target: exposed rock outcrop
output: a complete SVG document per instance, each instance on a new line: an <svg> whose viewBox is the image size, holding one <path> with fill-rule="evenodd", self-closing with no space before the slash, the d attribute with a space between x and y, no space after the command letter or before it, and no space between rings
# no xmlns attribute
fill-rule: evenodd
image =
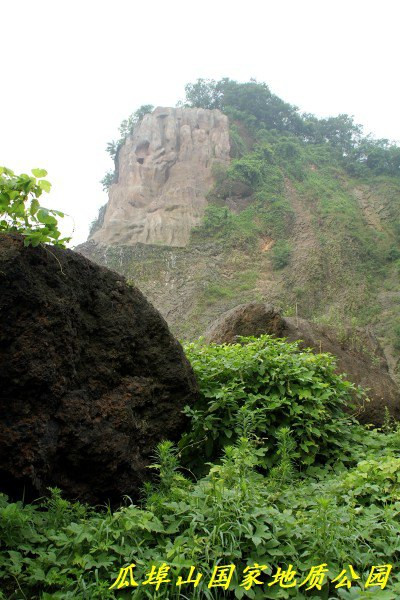
<svg viewBox="0 0 400 600"><path fill-rule="evenodd" d="M253 302L239 305L219 317L204 334L204 338L207 343L215 343L219 344L228 343L236 343L238 336L258 336L267 333L276 337L283 337L284 321L279 310L270 304Z"/></svg>
<svg viewBox="0 0 400 600"><path fill-rule="evenodd" d="M177 439L186 425L186 418L180 411L195 398L197 388L192 370L179 344L172 336L165 321L137 288L127 286L123 277L94 264L79 254L54 248L24 248L22 239L17 236L0 235L0 490L17 497L33 498L46 492L47 486L58 486L70 497L92 502L119 501L124 493L136 497L143 481L149 473L147 468L157 442L164 438Z"/></svg>
<svg viewBox="0 0 400 600"><path fill-rule="evenodd" d="M364 423L372 423L378 426L382 425L384 418L384 409L386 405L393 418L400 419L400 390L389 374L386 360L378 341L369 332L359 329L356 333L356 340L351 341L347 335L341 340L332 328L315 324L300 318L283 318L277 309L268 304L254 302L237 306L223 315L206 331L204 338L207 343L235 343L238 336L258 336L265 333L279 337L285 337L289 341L301 340L300 348L312 348L317 352L329 352L337 358L337 371L345 374L348 379L357 385L361 385L367 392L370 401L357 411L357 418Z"/></svg>
<svg viewBox="0 0 400 600"><path fill-rule="evenodd" d="M131 246L139 242L172 246L184 246L188 243L191 229L200 223L207 203L206 194L212 185L212 167L215 162L228 163L230 147L228 118L219 111L194 108L159 108L143 118L118 152L117 163L117 182L110 186L108 202L101 227L94 232L91 239L102 245L124 245Z"/></svg>

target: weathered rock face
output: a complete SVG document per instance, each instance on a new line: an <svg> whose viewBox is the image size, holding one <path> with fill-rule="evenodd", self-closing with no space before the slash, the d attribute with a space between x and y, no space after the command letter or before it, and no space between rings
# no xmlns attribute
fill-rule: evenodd
<svg viewBox="0 0 400 600"><path fill-rule="evenodd" d="M143 481L149 473L147 468L157 442L163 439L177 439L187 424L181 411L196 395L196 384L192 370L179 344L170 333L166 322L137 289L126 285L124 278L71 251L41 248L24 248L22 240L16 236L0 235L0 490L20 498L24 488L26 499L45 493L47 486L58 486L70 497L92 502L119 501L124 493L136 497Z"/></svg>
<svg viewBox="0 0 400 600"><path fill-rule="evenodd" d="M258 303L240 305L224 314L206 331L204 338L207 343L235 343L238 336L258 336L265 333L279 337L285 337L289 341L301 340L300 348L312 348L317 352L329 352L337 358L337 372L346 374L347 379L367 390L370 401L357 411L357 418L362 422L381 426L384 419L384 407L386 406L392 416L398 420L400 416L400 390L389 374L386 360L378 342L371 334L360 329L357 334L357 348L346 340L340 341L333 328L317 325L303 319L281 317L280 313L269 304Z"/></svg>
<svg viewBox="0 0 400 600"><path fill-rule="evenodd" d="M228 163L230 150L228 118L219 111L191 108L157 108L153 113L145 116L118 153L118 181L110 187L108 204L105 211L103 224L92 236L93 241L106 245L133 245L139 242L147 244L160 244L170 246L184 246L188 243L191 229L200 223L207 203L205 196L212 184L212 167L215 162Z"/></svg>
<svg viewBox="0 0 400 600"><path fill-rule="evenodd" d="M215 321L205 333L204 338L207 343L215 343L219 344L228 343L237 343L237 336L259 336L266 333L279 337L283 337L284 323L280 311L269 304L254 302L240 305L228 311Z"/></svg>

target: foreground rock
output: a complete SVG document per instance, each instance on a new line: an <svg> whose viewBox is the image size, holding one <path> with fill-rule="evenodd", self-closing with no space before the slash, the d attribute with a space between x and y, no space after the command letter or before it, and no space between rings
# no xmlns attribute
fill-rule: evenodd
<svg viewBox="0 0 400 600"><path fill-rule="evenodd" d="M337 371L346 374L347 379L367 390L370 401L358 409L356 415L361 422L380 426L384 423L385 405L394 419L400 419L400 390L389 374L386 360L378 342L373 336L364 330L357 331L355 336L343 336L343 340L339 339L334 329L309 322L303 319L291 318L283 318L278 310L269 304L257 303L250 303L237 306L223 315L206 331L204 338L207 343L235 343L238 336L258 336L266 333L278 337L284 337L291 341L301 340L300 348L312 348L317 352L329 352L337 358Z"/></svg>
<svg viewBox="0 0 400 600"><path fill-rule="evenodd" d="M177 439L187 424L181 412L185 404L190 403L196 394L196 385L193 373L179 343L173 338L164 320L138 289L126 285L123 277L92 263L79 254L52 248L24 248L20 237L0 235L0 491L18 497L33 498L45 493L47 486L58 486L69 496L94 503L106 500L119 501L124 493L137 498L141 484L149 472L147 468L157 443L163 438Z"/></svg>

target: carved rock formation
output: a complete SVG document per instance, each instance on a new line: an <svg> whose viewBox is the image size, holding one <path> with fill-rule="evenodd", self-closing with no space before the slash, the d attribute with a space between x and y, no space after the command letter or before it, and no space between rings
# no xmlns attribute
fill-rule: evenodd
<svg viewBox="0 0 400 600"><path fill-rule="evenodd" d="M337 358L337 372L345 374L348 380L363 387L367 392L370 401L357 409L357 418L362 422L382 426L384 418L384 407L386 406L393 417L400 420L400 390L388 373L388 366L381 348L376 338L364 330L357 331L357 345L347 340L340 340L332 328L315 324L303 319L282 317L277 309L268 304L254 302L237 306L223 315L210 326L204 336L206 343L235 343L238 336L257 336L265 334L286 338L290 342L300 340L300 348L311 348L318 352L329 352Z"/></svg>
<svg viewBox="0 0 400 600"><path fill-rule="evenodd" d="M59 486L69 497L96 503L108 500L118 502L125 493L137 499L141 485L150 472L147 468L152 458L156 444L164 438L177 440L188 422L181 409L195 398L197 388L193 373L180 345L172 336L165 321L137 288L128 286L122 276L96 265L77 253L53 248L24 248L21 237L1 234L0 239L0 491L17 498L31 499L45 493L48 486Z"/></svg>
<svg viewBox="0 0 400 600"><path fill-rule="evenodd" d="M106 208L102 225L90 238L96 242L105 245L124 245L131 246L139 242L147 244L159 244L178 247L187 245L191 229L200 223L207 203L205 196L212 184L212 167L214 163L228 163L230 147L228 118L219 111L194 108L159 108L143 118L118 152L117 163L117 182L111 185L109 191L109 201Z"/></svg>

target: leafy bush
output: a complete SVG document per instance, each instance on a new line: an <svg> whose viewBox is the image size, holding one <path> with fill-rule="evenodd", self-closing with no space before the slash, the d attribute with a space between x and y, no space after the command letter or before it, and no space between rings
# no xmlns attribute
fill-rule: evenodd
<svg viewBox="0 0 400 600"><path fill-rule="evenodd" d="M225 230L230 225L232 217L231 211L226 207L222 207L211 204L209 204L206 208L204 217L202 225L197 230L197 231L201 230L205 233L215 233L223 229Z"/></svg>
<svg viewBox="0 0 400 600"><path fill-rule="evenodd" d="M23 235L25 245L37 246L41 243L47 243L63 247L71 238L62 238L58 226L57 217L64 217L63 213L59 211L45 208L40 205L39 199L43 192L50 192L51 184L43 178L48 174L44 169L32 169L32 177L26 174L16 175L12 170L0 166L0 232L17 233Z"/></svg>
<svg viewBox="0 0 400 600"><path fill-rule="evenodd" d="M102 185L103 191L108 191L109 187L114 183L115 183L115 171L113 170L109 170L100 182Z"/></svg>
<svg viewBox="0 0 400 600"><path fill-rule="evenodd" d="M400 458L390 456L382 460L371 459L362 461L358 463L357 468L353 470L344 477L341 485L343 492L348 494L357 499L358 503L370 502L372 501L384 505L389 501L400 501Z"/></svg>
<svg viewBox="0 0 400 600"><path fill-rule="evenodd" d="M351 418L344 411L345 406L352 407L353 395L362 393L334 373L334 358L326 354L316 355L310 351L299 351L298 344L275 339L268 335L259 338L243 338L242 343L227 345L205 345L200 342L194 342L186 345L185 349L199 382L201 397L195 406L186 410L192 421L191 432L183 438L181 445L188 448L185 455L193 454L192 448L203 449L207 458L217 458L225 446L237 438L239 426L237 420L239 416L252 418L254 432L259 438L260 447L265 455L262 462L267 467L274 465L277 459L276 450L280 427L289 427L293 434L294 448L293 457L299 465L309 466L316 462L324 463L344 455L344 450L349 442ZM202 460L202 456L196 452L195 464Z"/></svg>
<svg viewBox="0 0 400 600"><path fill-rule="evenodd" d="M246 145L241 136L238 128L236 124L231 124L229 134L230 132L230 145L231 149L230 153L231 157L235 158L239 158L245 154L247 149Z"/></svg>
<svg viewBox="0 0 400 600"><path fill-rule="evenodd" d="M283 268L289 264L291 253L292 251L289 242L282 240L278 240L273 248L272 255L272 262L274 269L278 270Z"/></svg>

